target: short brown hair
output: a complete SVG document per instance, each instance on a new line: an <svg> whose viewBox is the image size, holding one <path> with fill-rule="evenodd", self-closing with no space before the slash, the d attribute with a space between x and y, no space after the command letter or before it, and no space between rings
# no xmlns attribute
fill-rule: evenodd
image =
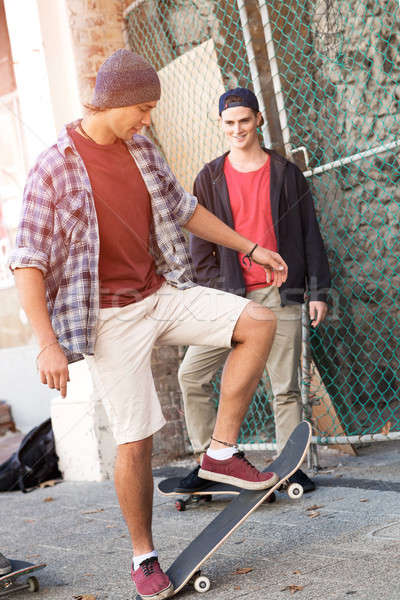
<svg viewBox="0 0 400 600"><path fill-rule="evenodd" d="M229 107L232 103L242 102L242 98L239 96L231 95L226 98L225 103L226 108L230 108ZM261 127L264 123L264 119L260 111L261 117L261 122L259 126ZM252 108L250 108L256 117L259 113Z"/></svg>
<svg viewBox="0 0 400 600"><path fill-rule="evenodd" d="M84 103L83 106L85 109L93 113L102 112L103 112L110 109L106 108L100 108L89 103Z"/></svg>

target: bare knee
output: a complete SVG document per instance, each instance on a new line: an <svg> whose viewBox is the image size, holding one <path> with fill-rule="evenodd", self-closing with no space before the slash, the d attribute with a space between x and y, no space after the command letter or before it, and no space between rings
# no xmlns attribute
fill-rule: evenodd
<svg viewBox="0 0 400 600"><path fill-rule="evenodd" d="M271 337L275 334L277 319L276 315L268 308L260 305L254 302L250 302L242 312L236 324L232 339L233 342L242 342L250 337L254 339L254 337L267 338Z"/></svg>
<svg viewBox="0 0 400 600"><path fill-rule="evenodd" d="M117 455L119 459L133 461L151 459L152 449L153 446L152 441L152 436L147 437L147 438L123 444L119 444L117 447Z"/></svg>

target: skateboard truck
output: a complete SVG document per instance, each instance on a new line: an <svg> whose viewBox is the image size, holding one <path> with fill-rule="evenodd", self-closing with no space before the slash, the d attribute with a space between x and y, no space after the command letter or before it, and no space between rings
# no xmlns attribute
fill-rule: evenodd
<svg viewBox="0 0 400 600"><path fill-rule="evenodd" d="M24 590L34 593L39 591L39 581L35 576L31 575L23 582L16 581L21 577L29 574L34 571L42 569L47 565L45 564L34 564L24 561L10 560L12 571L0 577L0 596L7 596L12 593Z"/></svg>
<svg viewBox="0 0 400 600"><path fill-rule="evenodd" d="M212 494L202 495L191 494L186 498L178 498L175 502L175 507L177 511L182 512L186 510L188 506L193 505L197 505L203 502L207 503L211 502L213 498ZM276 497L273 492L266 500L267 503L272 503L276 501ZM295 496L296 498L302 496ZM298 485L297 483L292 485Z"/></svg>
<svg viewBox="0 0 400 600"><path fill-rule="evenodd" d="M186 499L182 498L176 499L175 504L176 510L180 512L185 511L187 507L193 504L197 505L202 501L207 503L212 501L212 494L205 495L199 496L201 495L196 495L190 494Z"/></svg>

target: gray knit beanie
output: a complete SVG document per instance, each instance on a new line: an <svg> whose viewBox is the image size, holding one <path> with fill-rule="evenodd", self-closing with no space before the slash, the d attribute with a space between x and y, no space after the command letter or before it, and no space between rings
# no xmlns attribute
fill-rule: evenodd
<svg viewBox="0 0 400 600"><path fill-rule="evenodd" d="M156 71L149 62L139 55L125 49L120 49L115 52L103 63L98 71L92 103L96 108L117 108L146 102L159 100L161 93L160 81Z"/></svg>

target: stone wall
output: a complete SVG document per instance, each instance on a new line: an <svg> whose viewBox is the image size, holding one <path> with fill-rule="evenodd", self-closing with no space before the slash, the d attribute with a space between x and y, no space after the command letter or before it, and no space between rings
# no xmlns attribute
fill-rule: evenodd
<svg viewBox="0 0 400 600"><path fill-rule="evenodd" d="M251 84L247 58L245 51L238 10L236 4L226 0L201 0L195 3L187 1L159 3L154 0L147 0L127 13L125 19L127 42L136 51L141 52L159 69L192 48L211 38L214 43L224 82L229 87ZM254 4L254 0L250 0L248 4Z"/></svg>
<svg viewBox="0 0 400 600"><path fill-rule="evenodd" d="M389 420L398 429L400 425L400 415L392 410L398 404L399 382L398 378L399 360L400 313L398 302L400 286L399 269L400 209L398 149L368 157L333 171L333 177L323 176L320 186L323 206L322 223L327 234L335 277L335 286L339 293L339 328L331 328L326 343L325 357L332 350L328 371L347 411L349 407L363 430L380 430L381 424ZM399 100L400 62L398 56L400 37L399 29L394 24L393 16L398 10L398 3L393 0L385 4L352 0L341 5L334 18L338 35L332 48L332 40L320 38L319 49L324 44L335 60L334 64L320 59L316 64L316 79L321 78L330 91L320 112L323 134L317 138L322 152L331 159L355 154L391 143L400 138ZM348 421L352 422L353 416L349 414Z"/></svg>
<svg viewBox="0 0 400 600"><path fill-rule="evenodd" d="M343 165L309 179L315 196L322 231L328 250L333 278L333 303L330 318L313 336L313 346L316 360L328 390L334 399L349 433L362 433L378 430L389 419L399 427L400 418L392 413L398 396L399 340L399 224L400 209L398 148ZM332 2L321 0L311 3L300 0L296 3L271 2L270 13L293 146L305 145L313 168L391 143L399 139L400 121L398 116L400 67L397 49L400 42L400 35L392 16L399 9L395 0L385 4L361 0Z"/></svg>

